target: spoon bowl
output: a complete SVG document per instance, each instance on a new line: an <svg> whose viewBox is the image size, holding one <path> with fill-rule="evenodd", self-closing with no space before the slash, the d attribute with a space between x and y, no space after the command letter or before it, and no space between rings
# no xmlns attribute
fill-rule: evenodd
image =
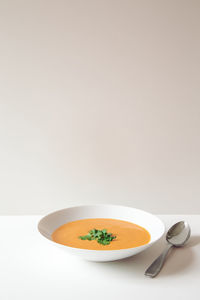
<svg viewBox="0 0 200 300"><path fill-rule="evenodd" d="M188 223L184 221L180 221L172 226L168 231L166 236L166 240L171 244L176 247L180 247L184 245L186 243L190 236L191 232L190 227Z"/></svg>

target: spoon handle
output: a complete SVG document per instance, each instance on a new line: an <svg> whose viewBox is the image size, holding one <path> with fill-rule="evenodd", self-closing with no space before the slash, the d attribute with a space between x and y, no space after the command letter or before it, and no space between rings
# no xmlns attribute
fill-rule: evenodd
<svg viewBox="0 0 200 300"><path fill-rule="evenodd" d="M153 278L154 277L158 274L163 266L164 262L169 251L173 246L172 244L168 244L162 254L155 260L154 261L145 272L145 275Z"/></svg>

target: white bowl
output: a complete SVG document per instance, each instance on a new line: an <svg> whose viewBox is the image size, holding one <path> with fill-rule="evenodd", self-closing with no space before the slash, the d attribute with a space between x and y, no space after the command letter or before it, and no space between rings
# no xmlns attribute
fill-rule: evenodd
<svg viewBox="0 0 200 300"><path fill-rule="evenodd" d="M113 205L85 205L83 206L77 206L64 209L49 214L41 219L38 225L38 229L41 234L53 243L64 249L69 253L79 256L85 260L94 261L110 261L122 259L136 254L146 249L160 239L164 233L165 227L162 221L157 217L145 211L130 207L121 206ZM151 237L149 243L142 246L132 248L116 250L91 250L76 248L71 247L59 244L53 241L51 237L52 233L60 226L68 222L87 218L109 218L118 219L131 222L143 227L150 233Z"/></svg>

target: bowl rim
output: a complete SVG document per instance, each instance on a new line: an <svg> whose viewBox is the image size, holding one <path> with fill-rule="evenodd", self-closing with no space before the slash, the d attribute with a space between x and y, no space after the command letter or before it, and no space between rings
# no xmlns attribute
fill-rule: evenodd
<svg viewBox="0 0 200 300"><path fill-rule="evenodd" d="M37 225L37 228L40 234L46 239L50 242L61 247L67 248L70 249L77 251L89 252L108 253L123 251L127 251L129 250L143 248L144 246L145 249L161 239L163 236L166 228L164 223L158 216L151 213L147 211L133 207L129 206L120 205L114 204L109 204L104 203L100 204L87 204L70 206L65 208L53 211L42 217L39 221ZM68 209L74 208L91 207L106 206L112 206L120 208L134 209L134 210L148 214L152 216L157 219L162 227L162 232L159 237L154 240L151 240L146 244L140 246L128 248L120 249L116 249L108 250L110 249L105 250L95 249L86 249L64 245L56 242L51 239L47 238L40 230L40 223L41 223L43 219L47 218L52 215L56 213L58 213Z"/></svg>

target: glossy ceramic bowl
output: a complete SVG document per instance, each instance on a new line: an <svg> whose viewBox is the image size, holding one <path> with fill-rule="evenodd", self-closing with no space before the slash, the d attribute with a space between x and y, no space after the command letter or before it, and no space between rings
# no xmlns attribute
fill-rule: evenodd
<svg viewBox="0 0 200 300"><path fill-rule="evenodd" d="M38 229L40 233L52 243L64 249L69 253L76 255L86 260L99 262L104 261L110 261L122 259L136 254L146 249L152 245L161 238L165 231L165 227L162 221L158 217L147 212L142 210L130 207L121 206L113 205L86 205L80 206L72 207L53 212L49 214L41 219L38 225ZM132 248L116 250L91 250L76 248L71 247L59 244L53 241L51 237L52 233L60 226L68 222L88 218L110 218L122 220L134 223L145 228L150 233L151 237L149 243L142 246Z"/></svg>

